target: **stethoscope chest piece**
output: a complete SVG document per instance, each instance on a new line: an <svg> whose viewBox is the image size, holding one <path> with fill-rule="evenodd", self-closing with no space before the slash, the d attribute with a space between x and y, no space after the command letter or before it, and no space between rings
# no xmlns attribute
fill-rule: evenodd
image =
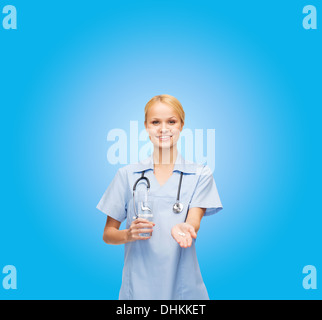
<svg viewBox="0 0 322 320"><path fill-rule="evenodd" d="M183 204L179 202L176 202L173 206L173 212L176 213L181 213L183 210Z"/></svg>

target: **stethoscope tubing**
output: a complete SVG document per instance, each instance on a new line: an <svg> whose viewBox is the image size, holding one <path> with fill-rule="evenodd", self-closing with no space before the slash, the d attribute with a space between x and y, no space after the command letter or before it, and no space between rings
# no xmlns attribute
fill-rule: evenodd
<svg viewBox="0 0 322 320"><path fill-rule="evenodd" d="M137 213L135 203L135 194L137 185L141 180L145 180L147 184L147 196L150 190L150 182L148 178L144 176L144 172L145 173L143 170L141 177L137 179L133 186L133 201L135 216L136 220L138 218L138 214ZM182 203L179 202L180 198L180 194L182 182L183 172L181 172L180 178L178 186L177 197L175 205L174 203L173 209L174 213L181 213L183 209L183 207Z"/></svg>

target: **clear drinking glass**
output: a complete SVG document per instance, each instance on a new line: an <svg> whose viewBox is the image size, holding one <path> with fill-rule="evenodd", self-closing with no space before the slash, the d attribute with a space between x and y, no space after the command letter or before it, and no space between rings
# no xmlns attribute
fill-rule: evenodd
<svg viewBox="0 0 322 320"><path fill-rule="evenodd" d="M148 195L146 192L142 192L142 191L138 193L138 199L136 207L137 209L138 217L141 218L145 219L151 222L153 221L153 203L152 201L148 199ZM145 237L151 236L151 233L141 233L138 235Z"/></svg>
<svg viewBox="0 0 322 320"><path fill-rule="evenodd" d="M139 206L138 211L138 216L139 218L143 218L151 222L153 221L152 202L150 201L139 201L138 206ZM145 237L151 236L151 233L141 233L138 235Z"/></svg>

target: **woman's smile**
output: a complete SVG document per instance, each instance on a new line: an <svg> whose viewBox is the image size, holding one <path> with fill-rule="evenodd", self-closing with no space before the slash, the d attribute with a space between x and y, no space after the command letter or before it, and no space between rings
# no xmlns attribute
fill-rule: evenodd
<svg viewBox="0 0 322 320"><path fill-rule="evenodd" d="M160 141L169 141L172 137L172 135L163 135L161 136L156 136L158 137Z"/></svg>

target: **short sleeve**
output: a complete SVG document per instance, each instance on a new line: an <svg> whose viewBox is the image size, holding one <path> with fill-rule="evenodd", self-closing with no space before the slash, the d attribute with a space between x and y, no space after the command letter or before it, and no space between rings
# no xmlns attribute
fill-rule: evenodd
<svg viewBox="0 0 322 320"><path fill-rule="evenodd" d="M204 216L208 216L216 213L223 208L221 203L215 182L211 170L206 164L202 169L193 195L189 207L191 208L193 207L206 208Z"/></svg>
<svg viewBox="0 0 322 320"><path fill-rule="evenodd" d="M102 197L96 207L98 209L109 216L119 221L119 222L123 222L126 218L127 214L126 215L127 207L127 182L126 171L120 168L117 172L114 178L104 193Z"/></svg>

